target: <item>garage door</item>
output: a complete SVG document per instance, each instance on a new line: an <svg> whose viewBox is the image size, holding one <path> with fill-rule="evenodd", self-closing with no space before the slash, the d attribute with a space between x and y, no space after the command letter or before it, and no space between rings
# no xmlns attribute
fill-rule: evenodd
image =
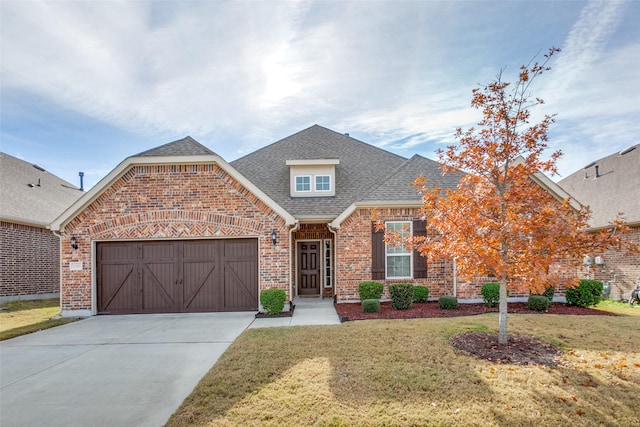
<svg viewBox="0 0 640 427"><path fill-rule="evenodd" d="M223 240L131 242L105 242L97 244L97 306L99 314L232 311L257 310L258 284L257 239L230 239Z"/></svg>

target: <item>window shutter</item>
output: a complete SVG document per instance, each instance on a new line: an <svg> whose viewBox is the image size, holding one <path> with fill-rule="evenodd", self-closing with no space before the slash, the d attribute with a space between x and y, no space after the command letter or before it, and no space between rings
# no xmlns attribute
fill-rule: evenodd
<svg viewBox="0 0 640 427"><path fill-rule="evenodd" d="M372 280L385 280L385 245L384 238L385 230L384 228L378 231L376 229L376 224L372 222L372 251L371 255L372 263Z"/></svg>
<svg viewBox="0 0 640 427"><path fill-rule="evenodd" d="M413 254L413 273L414 279L427 278L427 266L426 259L420 255L419 251L415 250ZM413 221L413 235L417 237L418 236L426 236L426 221L422 220Z"/></svg>

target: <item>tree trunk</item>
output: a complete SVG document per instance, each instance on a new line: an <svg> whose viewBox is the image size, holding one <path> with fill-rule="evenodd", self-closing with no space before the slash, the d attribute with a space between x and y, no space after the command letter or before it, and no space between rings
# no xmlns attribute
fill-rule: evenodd
<svg viewBox="0 0 640 427"><path fill-rule="evenodd" d="M508 340L507 331L507 296L506 277L502 276L500 280L499 295L499 333L498 340L499 344L507 344Z"/></svg>

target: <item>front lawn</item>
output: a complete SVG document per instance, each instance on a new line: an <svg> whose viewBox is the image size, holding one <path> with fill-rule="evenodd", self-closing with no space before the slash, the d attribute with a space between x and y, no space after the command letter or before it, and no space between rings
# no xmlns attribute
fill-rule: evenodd
<svg viewBox="0 0 640 427"><path fill-rule="evenodd" d="M627 301L616 301L607 299L601 301L594 307L595 309L612 313L619 315L636 316L640 316L640 305L636 304L637 305L631 306Z"/></svg>
<svg viewBox="0 0 640 427"><path fill-rule="evenodd" d="M251 329L244 332L229 348L169 421L169 425L326 426L398 426L609 425L634 425L637 421L637 398L640 394L640 335L637 318L610 316L530 315L512 314L509 318L510 333L529 334L558 347L564 352L563 365L556 367L502 365L479 360L456 352L449 342L455 335L470 331L495 331L498 323L496 313L468 317L429 319L356 321L334 326Z"/></svg>
<svg viewBox="0 0 640 427"><path fill-rule="evenodd" d="M0 307L0 340L4 340L22 335L57 326L74 321L77 319L59 318L57 316L60 310L59 299L46 299L44 300L20 301L15 301L4 304Z"/></svg>

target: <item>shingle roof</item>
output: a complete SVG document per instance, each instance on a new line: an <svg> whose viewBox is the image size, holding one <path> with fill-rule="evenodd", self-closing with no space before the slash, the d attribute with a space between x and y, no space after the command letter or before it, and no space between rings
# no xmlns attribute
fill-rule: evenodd
<svg viewBox="0 0 640 427"><path fill-rule="evenodd" d="M42 168L4 153L0 153L0 217L6 220L38 225L47 225L81 196L83 192L73 185L48 172Z"/></svg>
<svg viewBox="0 0 640 427"><path fill-rule="evenodd" d="M355 201L381 184L388 175L407 160L405 158L318 125L314 125L302 131L283 139L232 162L232 166L251 181L276 202L295 217L312 215L334 217L342 212ZM336 159L341 161L336 167L336 195L330 197L290 198L289 169L286 165L286 160L316 159Z"/></svg>
<svg viewBox="0 0 640 427"><path fill-rule="evenodd" d="M595 228L605 226L616 217L617 213L623 212L628 223L640 223L640 143L627 149L600 159L577 171L557 183L581 203L590 207L592 211L592 217L588 225Z"/></svg>
<svg viewBox="0 0 640 427"><path fill-rule="evenodd" d="M206 155L215 154L215 153L189 136L151 149L135 155L134 157L159 156L179 156L202 155Z"/></svg>
<svg viewBox="0 0 640 427"><path fill-rule="evenodd" d="M421 175L428 179L428 184L437 184L442 188L454 189L458 184L464 174L460 172L443 174L441 165L435 161L415 154L411 159L407 160L389 175L385 179L379 186L368 193L361 201L421 201L421 195L411 184Z"/></svg>

